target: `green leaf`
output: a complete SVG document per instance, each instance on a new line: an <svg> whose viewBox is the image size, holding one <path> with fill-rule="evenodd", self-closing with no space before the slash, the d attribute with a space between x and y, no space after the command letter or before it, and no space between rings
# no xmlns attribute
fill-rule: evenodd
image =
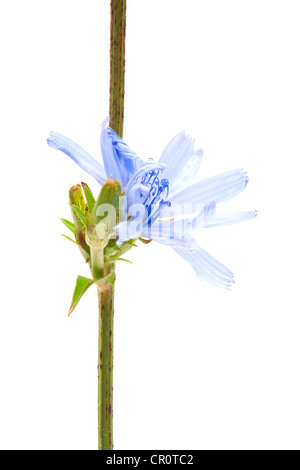
<svg viewBox="0 0 300 470"><path fill-rule="evenodd" d="M87 291L94 283L96 281L80 276L78 276L72 301L71 307L70 307L68 316L72 315L71 314L74 310L83 296Z"/></svg>
<svg viewBox="0 0 300 470"><path fill-rule="evenodd" d="M69 240L79 246L81 245L76 241L66 235L62 234L61 234L63 237Z"/></svg>
<svg viewBox="0 0 300 470"><path fill-rule="evenodd" d="M72 204L70 204L75 213L79 218L80 220L86 228L88 225L88 220L86 214L78 207Z"/></svg>
<svg viewBox="0 0 300 470"><path fill-rule="evenodd" d="M88 207L89 211L90 215L91 214L95 204L95 199L90 189L86 183L81 183L84 191Z"/></svg>
<svg viewBox="0 0 300 470"><path fill-rule="evenodd" d="M74 223L63 218L60 218L60 219L67 228L75 235L75 227Z"/></svg>
<svg viewBox="0 0 300 470"><path fill-rule="evenodd" d="M71 187L69 191L69 193L70 203L78 207L83 211L85 211L86 205L86 204L82 190L81 186L78 184L76 185Z"/></svg>
<svg viewBox="0 0 300 470"><path fill-rule="evenodd" d="M111 258L110 261L122 261L127 262L131 264L133 264L133 262L129 260L122 258Z"/></svg>
<svg viewBox="0 0 300 470"><path fill-rule="evenodd" d="M109 284L112 285L115 283L116 277L115 273L113 271L106 276L98 280L94 281L97 285Z"/></svg>
<svg viewBox="0 0 300 470"><path fill-rule="evenodd" d="M126 246L127 244L134 247L138 247L138 245L134 242L137 240L127 240L129 241L125 242Z"/></svg>

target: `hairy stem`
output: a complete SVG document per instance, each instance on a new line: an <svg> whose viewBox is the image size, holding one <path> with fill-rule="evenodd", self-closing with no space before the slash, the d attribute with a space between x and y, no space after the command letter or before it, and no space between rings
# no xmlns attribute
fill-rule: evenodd
<svg viewBox="0 0 300 470"><path fill-rule="evenodd" d="M108 284L102 284L97 286L99 303L99 333L98 366L98 450L113 450L113 350L114 328L114 285ZM109 106L110 118L110 127L121 137L123 137L124 105L125 79L125 44L126 22L126 0L111 0L111 27L110 50L110 102ZM104 257L102 252L92 248L91 250L92 272L95 279L99 279L109 275L114 270L114 266L104 266Z"/></svg>
<svg viewBox="0 0 300 470"><path fill-rule="evenodd" d="M98 286L99 310L99 340L98 363L98 450L113 450L113 347L114 299L114 286L109 284Z"/></svg>
<svg viewBox="0 0 300 470"><path fill-rule="evenodd" d="M110 127L121 137L123 137L124 105L125 81L125 46L126 24L126 0L111 0L111 27L110 50Z"/></svg>

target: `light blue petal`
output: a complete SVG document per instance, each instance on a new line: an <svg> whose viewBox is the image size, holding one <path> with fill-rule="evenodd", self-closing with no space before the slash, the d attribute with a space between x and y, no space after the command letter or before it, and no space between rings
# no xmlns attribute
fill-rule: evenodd
<svg viewBox="0 0 300 470"><path fill-rule="evenodd" d="M144 162L132 151L129 147L111 128L107 128L108 137L109 137L112 143L113 149L120 166L120 168L124 178L124 185L127 185L128 182Z"/></svg>
<svg viewBox="0 0 300 470"><path fill-rule="evenodd" d="M124 190L129 181L143 162L127 145L111 128L107 127L108 119L107 119L102 123L101 140L101 146L104 164L107 175L120 182Z"/></svg>
<svg viewBox="0 0 300 470"><path fill-rule="evenodd" d="M142 232L143 228L142 223L138 220L134 220L136 221L124 221L118 224L115 228L115 230L119 238L117 242L117 245L121 245L122 243L132 239L136 239L139 238Z"/></svg>
<svg viewBox="0 0 300 470"><path fill-rule="evenodd" d="M234 275L226 266L221 263L199 246L191 236L187 235L180 237L175 234L174 239L152 238L156 241L162 244L172 247L175 251L178 254L193 267L198 277L212 284L225 289L229 289L234 282Z"/></svg>
<svg viewBox="0 0 300 470"><path fill-rule="evenodd" d="M112 142L107 131L106 126L108 119L102 123L101 136L101 148L103 160L104 165L107 177L118 181L124 189L123 174L122 176L118 158L113 148Z"/></svg>
<svg viewBox="0 0 300 470"><path fill-rule="evenodd" d="M49 137L47 140L48 145L53 148L59 150L63 152L67 155L74 161L84 170L91 175L102 185L106 180L106 175L104 169L100 163L98 162L77 144L71 140L64 136L60 134L55 132L51 132Z"/></svg>
<svg viewBox="0 0 300 470"><path fill-rule="evenodd" d="M147 238L154 239L158 242L160 238L166 240L171 240L178 239L183 240L186 234L187 234L191 231L199 229L204 227L215 214L216 206L215 202L211 202L211 203L204 207L196 214L188 217L172 218L168 220L164 219L158 219L152 226L145 229L144 236Z"/></svg>
<svg viewBox="0 0 300 470"><path fill-rule="evenodd" d="M195 247L195 245L193 250L186 250L178 246L173 248L179 255L193 267L198 277L208 282L217 286L225 289L229 289L234 282L234 276L232 272L225 266L221 263L199 246Z"/></svg>
<svg viewBox="0 0 300 470"><path fill-rule="evenodd" d="M186 135L184 131L175 136L165 148L160 159L160 163L164 163L167 167L164 177L170 180L170 195L174 194L188 186L194 181L200 166L203 157L203 153L202 149L196 150L194 149L195 143L194 139Z"/></svg>
<svg viewBox="0 0 300 470"><path fill-rule="evenodd" d="M208 204L211 200L217 203L230 199L234 197L244 190L248 182L248 176L241 168L233 171L227 172L207 179L195 184L184 190L178 193L171 198L171 202L176 204L185 203L190 204L199 202L204 205Z"/></svg>
<svg viewBox="0 0 300 470"><path fill-rule="evenodd" d="M251 220L257 217L257 211L253 211L249 212L243 212L229 213L217 214L213 217L205 222L204 227L207 228L215 227L226 226L246 221Z"/></svg>
<svg viewBox="0 0 300 470"><path fill-rule="evenodd" d="M192 218L186 226L186 231L189 231L188 232L200 229L206 226L214 215L216 211L216 205L215 200L204 206L204 207L202 211L199 212L196 216L197 217Z"/></svg>

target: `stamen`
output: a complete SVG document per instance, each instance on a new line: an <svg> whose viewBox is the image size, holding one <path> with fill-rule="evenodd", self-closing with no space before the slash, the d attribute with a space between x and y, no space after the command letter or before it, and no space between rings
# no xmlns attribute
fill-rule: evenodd
<svg viewBox="0 0 300 470"><path fill-rule="evenodd" d="M159 175L160 169L155 169L157 170L150 171L145 174L140 182L148 189L148 195L141 194L142 202L146 209L146 213L143 222L149 226L151 226L160 215L163 209L166 205L170 206L172 204L166 200L169 194L169 183L168 179L159 179Z"/></svg>
<svg viewBox="0 0 300 470"><path fill-rule="evenodd" d="M164 171L165 167L166 166L158 164L155 166L149 162L149 163L140 168L129 183L126 189L127 201L126 205L129 203L123 211L124 217L129 214L129 206L132 204L142 204L145 208L145 213L141 221L142 224L149 227L159 218L165 206L171 206L171 203L167 199L169 195L169 180L165 178L159 179L160 172Z"/></svg>

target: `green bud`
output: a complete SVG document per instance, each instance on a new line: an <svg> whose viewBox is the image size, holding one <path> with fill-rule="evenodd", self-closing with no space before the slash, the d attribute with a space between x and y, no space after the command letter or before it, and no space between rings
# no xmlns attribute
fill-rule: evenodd
<svg viewBox="0 0 300 470"><path fill-rule="evenodd" d="M84 191L85 196L87 203L88 210L89 214L91 214L95 204L95 200L93 195L90 189L86 183L82 182L81 184Z"/></svg>
<svg viewBox="0 0 300 470"><path fill-rule="evenodd" d="M113 229L118 222L119 212L119 208L121 193L122 192L120 182L109 179L103 186L98 198L95 203L91 214L89 218L89 223L87 233L87 240L89 245L95 248L100 247L105 247L113 233Z"/></svg>
<svg viewBox="0 0 300 470"><path fill-rule="evenodd" d="M79 184L72 187L71 188L69 192L70 203L75 206L82 210L84 213L86 210L86 204L83 192L81 186Z"/></svg>
<svg viewBox="0 0 300 470"><path fill-rule="evenodd" d="M80 247L80 251L87 262L90 258L90 249L86 241L86 229L85 225L83 221L83 217L85 217L87 221L86 214L86 205L82 189L80 185L77 185L70 188L69 197L74 224L75 232L75 238Z"/></svg>

